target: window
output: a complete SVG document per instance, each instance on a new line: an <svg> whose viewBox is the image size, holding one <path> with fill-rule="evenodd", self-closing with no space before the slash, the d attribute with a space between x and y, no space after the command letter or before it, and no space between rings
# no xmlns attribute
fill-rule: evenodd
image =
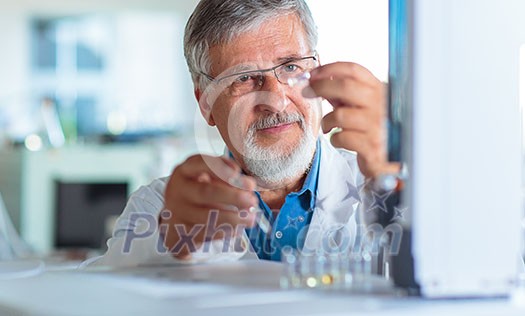
<svg viewBox="0 0 525 316"><path fill-rule="evenodd" d="M75 124L75 131L81 138L97 137L103 134L151 135L161 132L173 132L188 125L188 115L183 115L187 109L186 103L181 100L189 78L181 78L181 73L187 73L182 54L181 40L183 23L176 15L165 13L123 13L119 14L98 14L78 16L34 19L32 26L32 48L32 81L35 105L45 98L53 99L62 120L68 121L65 125Z"/></svg>

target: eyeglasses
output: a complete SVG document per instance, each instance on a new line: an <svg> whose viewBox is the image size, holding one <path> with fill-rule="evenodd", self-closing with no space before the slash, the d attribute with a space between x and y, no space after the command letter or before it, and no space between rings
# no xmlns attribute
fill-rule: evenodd
<svg viewBox="0 0 525 316"><path fill-rule="evenodd" d="M222 86L226 87L226 93L231 96L240 96L255 91L259 91L263 85L265 76L264 73L272 71L279 82L283 84L288 84L290 78L298 77L310 71L318 65L317 56L314 55L290 60L271 68L265 69L246 71L241 72L225 76L221 78L215 78L205 73L201 72L201 74L211 81Z"/></svg>

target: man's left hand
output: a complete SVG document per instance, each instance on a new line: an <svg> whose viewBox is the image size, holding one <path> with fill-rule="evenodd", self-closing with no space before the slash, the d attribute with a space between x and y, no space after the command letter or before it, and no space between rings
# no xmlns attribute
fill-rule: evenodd
<svg viewBox="0 0 525 316"><path fill-rule="evenodd" d="M340 147L357 152L359 168L366 178L371 178L386 173L398 173L401 166L397 163L389 163L387 157L387 133L386 126L387 112L386 85L376 78L369 70L358 64L349 62L339 62L318 67L311 74L310 85L317 95L326 99L334 108L333 112L326 115L321 122L324 134L339 126L342 130L331 137L331 143L336 147Z"/></svg>

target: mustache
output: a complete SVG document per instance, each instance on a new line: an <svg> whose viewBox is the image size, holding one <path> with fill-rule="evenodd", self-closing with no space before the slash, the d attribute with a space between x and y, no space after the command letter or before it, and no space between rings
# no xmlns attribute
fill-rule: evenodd
<svg viewBox="0 0 525 316"><path fill-rule="evenodd" d="M269 128L280 125L293 123L298 122L300 123L300 127L303 128L305 120L303 116L298 113L277 113L268 115L259 119L250 125L250 130L256 130Z"/></svg>

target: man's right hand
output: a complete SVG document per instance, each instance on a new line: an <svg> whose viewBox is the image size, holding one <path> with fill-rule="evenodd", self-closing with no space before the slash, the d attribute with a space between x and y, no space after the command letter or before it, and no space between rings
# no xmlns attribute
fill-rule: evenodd
<svg viewBox="0 0 525 316"><path fill-rule="evenodd" d="M252 177L242 175L240 167L232 160L222 157L215 157L203 155L194 155L175 168L169 180L165 193L165 209L161 213L159 220L161 229L166 227L164 243L177 259L185 259L206 240L229 238L242 233L245 227L254 227L256 214L246 211L251 207L258 204L258 200L254 193L256 182ZM191 247L187 242L191 234Z"/></svg>

